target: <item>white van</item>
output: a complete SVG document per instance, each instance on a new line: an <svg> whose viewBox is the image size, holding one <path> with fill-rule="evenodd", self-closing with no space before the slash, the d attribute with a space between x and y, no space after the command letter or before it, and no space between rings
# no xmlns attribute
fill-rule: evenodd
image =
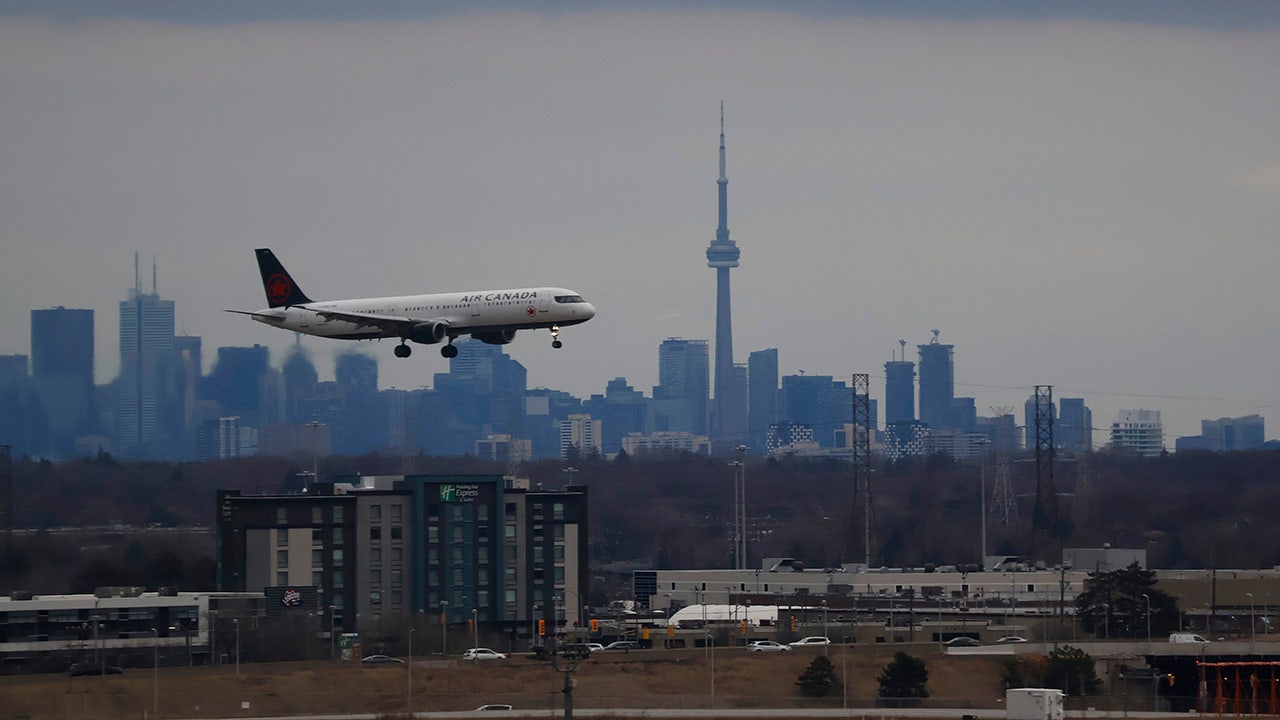
<svg viewBox="0 0 1280 720"><path fill-rule="evenodd" d="M1197 634L1189 633L1171 633L1169 636L1169 642L1174 643L1207 643L1210 642Z"/></svg>

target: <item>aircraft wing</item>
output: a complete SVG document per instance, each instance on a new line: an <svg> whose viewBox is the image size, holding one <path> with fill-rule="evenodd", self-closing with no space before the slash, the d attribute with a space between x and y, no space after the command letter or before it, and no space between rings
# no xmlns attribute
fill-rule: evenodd
<svg viewBox="0 0 1280 720"><path fill-rule="evenodd" d="M391 316L363 313L323 310L311 310L326 320L335 320L349 322L364 327L376 328L390 335L405 335L416 325L425 321L421 319L414 319L402 316Z"/></svg>

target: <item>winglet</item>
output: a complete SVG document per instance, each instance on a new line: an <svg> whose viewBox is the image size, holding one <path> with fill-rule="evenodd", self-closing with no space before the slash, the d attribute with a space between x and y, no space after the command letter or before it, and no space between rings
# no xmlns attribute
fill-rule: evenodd
<svg viewBox="0 0 1280 720"><path fill-rule="evenodd" d="M311 303L311 299L302 291L270 249L260 248L255 250L266 297L271 308L282 307Z"/></svg>

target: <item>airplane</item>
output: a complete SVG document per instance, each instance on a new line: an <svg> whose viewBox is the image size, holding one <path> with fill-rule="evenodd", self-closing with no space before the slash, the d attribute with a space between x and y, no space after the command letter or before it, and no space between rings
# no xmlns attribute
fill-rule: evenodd
<svg viewBox="0 0 1280 720"><path fill-rule="evenodd" d="M256 311L229 310L273 327L329 338L364 340L387 338L400 338L394 352L398 358L410 357L412 350L407 341L423 344L447 343L439 351L444 358L456 357L459 350L452 344L455 337L468 334L482 342L500 345L510 343L518 330L546 328L550 330L553 348L561 348L560 328L586 322L594 316L595 308L574 291L562 288L544 287L322 301L312 301L300 288L269 248L258 248L255 252L269 308Z"/></svg>

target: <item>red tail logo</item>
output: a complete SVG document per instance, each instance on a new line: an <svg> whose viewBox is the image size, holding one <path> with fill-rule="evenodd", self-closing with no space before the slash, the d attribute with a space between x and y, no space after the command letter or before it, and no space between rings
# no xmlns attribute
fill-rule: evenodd
<svg viewBox="0 0 1280 720"><path fill-rule="evenodd" d="M292 289L292 284L288 277L282 274L278 273L271 276L266 283L266 292L269 300L274 303L282 303L287 300L291 293Z"/></svg>

